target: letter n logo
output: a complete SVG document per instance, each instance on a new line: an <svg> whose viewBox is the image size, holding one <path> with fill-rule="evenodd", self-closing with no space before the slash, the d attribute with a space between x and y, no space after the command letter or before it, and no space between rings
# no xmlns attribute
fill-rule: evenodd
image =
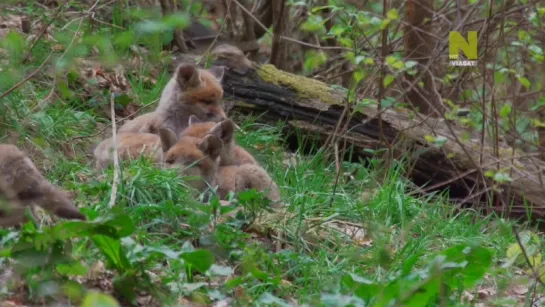
<svg viewBox="0 0 545 307"><path fill-rule="evenodd" d="M467 59L468 60L477 60L478 51L477 53L478 40L477 31L468 31L468 38L467 42L460 33L456 31L451 31L453 32L449 32L449 58L452 60L456 60L459 58L459 54L460 48Z"/></svg>

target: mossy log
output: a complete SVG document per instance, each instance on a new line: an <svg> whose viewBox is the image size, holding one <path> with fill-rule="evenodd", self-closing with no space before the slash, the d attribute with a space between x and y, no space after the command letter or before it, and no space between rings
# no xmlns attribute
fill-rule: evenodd
<svg viewBox="0 0 545 307"><path fill-rule="evenodd" d="M483 147L479 136L465 137L469 133L465 129L443 119L430 118L406 109L387 109L380 112L384 137L381 137L379 126L379 112L376 106L359 106L356 110L349 105L350 122L345 118L341 124L348 125L348 131L337 137L340 142L352 145L356 155L369 157L373 150L388 148L384 140L396 148L396 152L409 154L411 166L406 175L425 192L449 190L452 200L463 206L471 206L503 214L507 217L540 219L545 216L545 188L541 174L545 166L544 162L530 155L514 154L511 148L502 143L496 152L487 141ZM273 122L284 121L288 126L287 132L298 131L323 143L334 130L345 109L346 94L322 82L278 70L273 65L241 65L242 60L231 53L226 57L216 51L212 65L222 65L227 67L223 82L226 111L233 110L246 114L251 113L260 115L258 120ZM500 172L509 175L511 180L500 184L489 175ZM441 147L429 142L430 136L447 138ZM528 216L528 208L532 209L532 214Z"/></svg>

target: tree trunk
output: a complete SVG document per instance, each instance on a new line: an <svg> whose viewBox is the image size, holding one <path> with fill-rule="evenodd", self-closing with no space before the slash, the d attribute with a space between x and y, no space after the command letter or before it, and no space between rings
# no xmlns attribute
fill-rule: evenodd
<svg viewBox="0 0 545 307"><path fill-rule="evenodd" d="M415 85L407 94L407 99L413 107L418 108L418 111L426 115L439 116L444 113L444 107L438 98L433 87L432 71L426 68L432 59L433 45L429 42L434 42L432 34L433 0L407 0L406 26L404 39L405 41L404 51L406 59L418 62L418 70L419 74L425 74L422 78L423 86ZM406 75L407 85L414 81L414 77Z"/></svg>

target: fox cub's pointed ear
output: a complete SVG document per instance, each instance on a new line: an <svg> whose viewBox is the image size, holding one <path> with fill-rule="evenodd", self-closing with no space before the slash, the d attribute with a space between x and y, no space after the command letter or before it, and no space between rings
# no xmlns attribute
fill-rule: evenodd
<svg viewBox="0 0 545 307"><path fill-rule="evenodd" d="M168 128L161 128L159 131L159 135L161 140L162 148L163 152L166 152L178 142L178 138L174 131Z"/></svg>
<svg viewBox="0 0 545 307"><path fill-rule="evenodd" d="M195 65L189 64L182 64L177 67L176 74L176 80L182 89L184 89L198 86L200 83L199 74L198 70Z"/></svg>
<svg viewBox="0 0 545 307"><path fill-rule="evenodd" d="M234 122L230 119L225 119L210 129L209 134L214 135L224 142L225 143L226 143L230 142L233 138L235 126Z"/></svg>
<svg viewBox="0 0 545 307"><path fill-rule="evenodd" d="M220 83L221 83L225 74L225 67L223 66L214 66L207 70L216 78L216 80Z"/></svg>
<svg viewBox="0 0 545 307"><path fill-rule="evenodd" d="M223 145L220 139L217 137L213 135L206 135L200 142L198 146L200 150L211 158L215 160L219 155Z"/></svg>
<svg viewBox="0 0 545 307"><path fill-rule="evenodd" d="M189 126L199 123L203 123L202 122L197 116L193 115L192 114L189 118L188 123Z"/></svg>

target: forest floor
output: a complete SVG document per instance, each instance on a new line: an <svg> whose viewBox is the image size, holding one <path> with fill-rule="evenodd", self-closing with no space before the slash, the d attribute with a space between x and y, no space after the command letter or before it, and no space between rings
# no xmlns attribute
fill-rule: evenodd
<svg viewBox="0 0 545 307"><path fill-rule="evenodd" d="M112 193L113 167L103 173L95 171L91 148L110 133L110 94L115 92L118 120L134 112L153 108L170 76L150 48L148 54L129 48L134 44L124 31L105 25L88 25L87 19L57 20L41 38L38 32L29 36L18 30L23 14L37 19L42 13L37 7L6 9L0 17L0 58L0 93L4 93L34 71L39 72L0 100L0 142L16 144L27 152L49 180L71 192L77 205L89 218L89 222L54 222L48 214L40 214L36 224L28 223L20 230L0 229L0 282L1 306L46 305L56 302L79 304L83 299L90 306L99 301L109 307L108 299L89 290L110 294L123 302L133 299L143 306L152 306L154 301L222 306L259 304L285 306L296 305L353 306L383 306L392 301L409 306L423 306L427 304L509 306L538 301L544 292L542 286L528 274L529 267L513 231L514 222L493 215L482 216L470 209L459 210L452 207L444 196L424 197L407 196L411 183L402 176L402 165L398 163L384 173L378 160L366 164L342 162L343 171L335 188L337 163L328 161L320 151L312 156L287 152L281 126L262 125L257 118L234 117L242 129L236 136L238 144L249 150L279 184L287 209L279 212L268 212L263 208L261 195L251 191L238 194L228 206L220 206L216 198L204 205L174 172L158 169L145 160L122 162L114 208L109 206ZM532 227L520 226L520 238L531 261L541 262L543 241ZM97 60L96 53L102 54L99 60L123 59L123 70L88 63ZM238 207L244 208L235 215L232 211ZM34 38L38 42L29 53Z"/></svg>

